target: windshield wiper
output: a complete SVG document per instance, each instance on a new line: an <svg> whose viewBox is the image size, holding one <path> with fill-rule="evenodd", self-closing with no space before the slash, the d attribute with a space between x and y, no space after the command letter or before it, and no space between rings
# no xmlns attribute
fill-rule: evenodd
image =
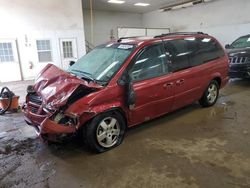
<svg viewBox="0 0 250 188"><path fill-rule="evenodd" d="M107 85L108 81L102 80L96 80L97 83L103 86Z"/></svg>
<svg viewBox="0 0 250 188"><path fill-rule="evenodd" d="M90 73L78 70L74 70L76 69L72 70L71 71L79 73L81 73L81 77L86 78L94 82L96 82L96 81L93 77L91 73L90 75Z"/></svg>

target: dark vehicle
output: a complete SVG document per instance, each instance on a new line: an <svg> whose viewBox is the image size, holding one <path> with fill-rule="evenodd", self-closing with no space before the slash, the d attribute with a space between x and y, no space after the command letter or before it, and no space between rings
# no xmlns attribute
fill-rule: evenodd
<svg viewBox="0 0 250 188"><path fill-rule="evenodd" d="M205 108L216 104L220 88L224 87L228 81L228 58L223 49L216 39L208 35L200 33L176 33L160 35L153 38L134 38L120 39L116 42L112 42L99 46L81 58L66 71L61 70L55 66L50 64L45 67L38 76L34 86L27 87L28 93L23 108L26 122L34 127L38 135L45 140L56 140L80 132L90 148L98 152L103 152L118 146L122 142L126 129L176 110L197 101Z"/></svg>
<svg viewBox="0 0 250 188"><path fill-rule="evenodd" d="M234 41L231 45L226 45L226 47L229 57L230 63L229 76L232 78L250 78L250 35L245 35L247 36L243 36Z"/></svg>

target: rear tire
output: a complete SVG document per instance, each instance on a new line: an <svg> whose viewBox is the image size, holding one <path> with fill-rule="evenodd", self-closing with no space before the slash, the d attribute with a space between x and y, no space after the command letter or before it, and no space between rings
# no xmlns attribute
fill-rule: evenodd
<svg viewBox="0 0 250 188"><path fill-rule="evenodd" d="M85 134L86 141L89 148L93 151L100 153L107 151L121 144L124 138L126 126L124 119L120 113L118 112L112 111L114 112L108 112L100 114L93 118L93 120L86 125Z"/></svg>
<svg viewBox="0 0 250 188"><path fill-rule="evenodd" d="M202 97L199 101L199 102L202 107L208 107L213 106L216 102L218 98L219 94L219 85L217 81L216 80L212 80L204 93Z"/></svg>

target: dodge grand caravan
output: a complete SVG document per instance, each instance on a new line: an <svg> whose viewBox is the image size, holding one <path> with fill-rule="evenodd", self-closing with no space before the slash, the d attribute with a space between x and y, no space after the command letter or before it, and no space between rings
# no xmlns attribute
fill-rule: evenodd
<svg viewBox="0 0 250 188"><path fill-rule="evenodd" d="M209 107L216 103L219 93L219 89L225 86L228 81L228 58L218 41L210 35L199 33L177 33L165 34L148 39L142 38L124 38L97 47L89 53L81 58L66 71L61 70L52 64L47 65L38 76L34 85L27 88L28 93L23 108L26 122L34 127L38 135L44 140L56 141L73 134L80 132L90 148L97 152L104 152L121 144L126 130L128 128L163 115L197 101L204 107Z"/></svg>

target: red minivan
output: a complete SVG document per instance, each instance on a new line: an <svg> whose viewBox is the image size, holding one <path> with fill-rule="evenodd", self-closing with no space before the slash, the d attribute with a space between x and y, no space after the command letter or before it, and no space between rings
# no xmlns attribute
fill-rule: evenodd
<svg viewBox="0 0 250 188"><path fill-rule="evenodd" d="M197 101L204 107L209 107L216 103L219 93L219 89L226 85L228 79L229 60L223 49L216 39L206 34L199 32L197 33L175 33L165 34L151 38L122 38L117 41L98 46L89 53L70 66L68 70L64 71L51 64L47 65L38 76L34 85L27 88L26 102L23 106L26 122L34 127L41 138L51 141L57 141L80 132L90 148L98 152L104 152L121 144L127 128L137 125L183 107Z"/></svg>

